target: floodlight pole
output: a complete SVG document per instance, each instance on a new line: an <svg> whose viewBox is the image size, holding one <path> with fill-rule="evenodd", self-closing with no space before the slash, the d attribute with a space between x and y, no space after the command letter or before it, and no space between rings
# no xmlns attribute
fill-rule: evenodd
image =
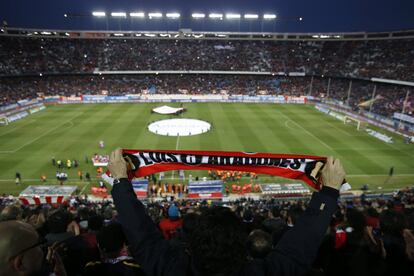
<svg viewBox="0 0 414 276"><path fill-rule="evenodd" d="M328 81L327 94L327 98L329 98L330 92L331 78L329 78Z"/></svg>
<svg viewBox="0 0 414 276"><path fill-rule="evenodd" d="M352 88L352 80L350 80L348 91L347 100L347 104L349 107L349 101Z"/></svg>
<svg viewBox="0 0 414 276"><path fill-rule="evenodd" d="M375 84L374 87L373 91L370 105L369 109L369 113L371 113L372 107L375 99L376 91L377 86Z"/></svg>
<svg viewBox="0 0 414 276"><path fill-rule="evenodd" d="M410 96L410 92L408 89L403 103L402 112L400 113L404 114L405 112L405 107L408 100L409 94ZM402 117L401 115L398 127L398 131L401 127L402 121Z"/></svg>
<svg viewBox="0 0 414 276"><path fill-rule="evenodd" d="M311 77L311 82L310 83L308 95L310 96L312 93L312 88L313 84L314 76Z"/></svg>

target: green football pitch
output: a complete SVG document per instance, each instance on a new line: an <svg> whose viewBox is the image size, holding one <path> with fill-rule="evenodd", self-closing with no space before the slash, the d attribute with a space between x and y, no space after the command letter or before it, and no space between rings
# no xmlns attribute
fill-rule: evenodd
<svg viewBox="0 0 414 276"><path fill-rule="evenodd" d="M107 154L116 147L139 149L217 150L259 152L305 154L325 156L332 155L338 157L343 161L347 174L347 181L356 189L367 183L372 190L388 190L414 184L414 146L404 144L402 137L394 136L395 144L388 144L370 136L365 131L358 131L354 125L346 125L340 121L317 111L312 105L243 104L227 103L189 103L183 105L188 110L179 117L204 119L212 124L211 132L199 135L184 137L169 137L156 135L147 130L148 123L171 117L150 113L153 108L162 105L158 103L148 104L119 104L63 105L51 106L22 120L0 127L0 193L17 194L28 185L41 184L40 177L44 173L47 177L47 184L56 184L55 174L56 170L51 161L52 157L63 160L76 159L80 161L79 169L92 175L93 180L91 184L78 180L76 168L68 169L69 179L66 184L77 184L82 192L88 192L91 186L96 185L96 172L91 163L85 164L85 156L91 157L94 153ZM288 180L267 176L260 176L258 182L289 182ZM14 181L16 171L22 174L22 184L17 186ZM389 167L394 167L394 177L388 178ZM190 172L194 176L205 176L206 172ZM102 139L105 143L105 148L100 150L98 143ZM171 174L165 174L168 180L175 177Z"/></svg>

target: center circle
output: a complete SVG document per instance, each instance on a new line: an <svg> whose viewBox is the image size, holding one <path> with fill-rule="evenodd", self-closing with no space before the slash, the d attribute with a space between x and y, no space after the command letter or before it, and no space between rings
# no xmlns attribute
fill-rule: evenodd
<svg viewBox="0 0 414 276"><path fill-rule="evenodd" d="M211 128L211 124L205 121L200 120L196 119L166 119L164 120L157 121L148 125L148 130L153 133L160 135L169 136L191 136L200 134L208 132Z"/></svg>

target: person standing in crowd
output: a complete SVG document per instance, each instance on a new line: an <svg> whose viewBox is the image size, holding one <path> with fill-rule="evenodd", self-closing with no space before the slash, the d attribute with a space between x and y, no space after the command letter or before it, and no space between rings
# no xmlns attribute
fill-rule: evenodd
<svg viewBox="0 0 414 276"><path fill-rule="evenodd" d="M182 220L180 216L179 210L177 206L173 204L168 209L168 218L165 218L160 221L159 226L163 235L166 240L169 240L175 237L177 232L177 229L182 227Z"/></svg>
<svg viewBox="0 0 414 276"><path fill-rule="evenodd" d="M46 262L44 262L44 255L43 250L45 243L40 239L38 234L34 228L29 224L24 222L12 220L13 221L8 221L0 222L0 275L49 275L52 271L55 275L66 276L66 271L57 249L57 245L49 246L46 257ZM43 265L48 263L49 267Z"/></svg>
<svg viewBox="0 0 414 276"><path fill-rule="evenodd" d="M105 226L97 233L96 238L101 257L100 261L91 262L87 263L83 275L87 276L104 275L125 275L144 276L145 274L140 267L128 253L125 236L120 225L116 223L113 223Z"/></svg>
<svg viewBox="0 0 414 276"><path fill-rule="evenodd" d="M127 167L120 148L111 153L110 161L108 167L115 180L112 192L113 199L118 212L118 217L126 235L135 259L147 275L224 275L301 275L310 269L332 217L336 210L340 187L345 177L345 172L339 160L329 156L321 173L323 188L318 192L314 192L307 208L302 217L297 220L295 224L282 238L274 249L268 254L264 260L255 260L247 262L247 254L245 246L246 235L242 229L242 224L234 212L224 207L214 207L206 210L197 221L197 230L192 233L188 246L188 254L184 248L164 240L162 235L146 212L144 206L137 198L127 177Z"/></svg>

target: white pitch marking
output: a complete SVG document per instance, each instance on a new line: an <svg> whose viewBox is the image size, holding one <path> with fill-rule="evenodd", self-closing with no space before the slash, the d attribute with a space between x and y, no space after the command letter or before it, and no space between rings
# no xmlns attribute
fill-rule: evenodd
<svg viewBox="0 0 414 276"><path fill-rule="evenodd" d="M14 153L18 151L24 147L31 144L32 143L47 135L63 125L70 122L77 117L84 113L85 112L79 112L81 113L77 114L68 120L58 125L51 129L39 136L25 143L21 146L16 149L9 151L0 151L0 153Z"/></svg>
<svg viewBox="0 0 414 276"><path fill-rule="evenodd" d="M90 184L90 182L88 182L88 183L84 185L84 186L80 192L80 194L83 194L84 190L85 192L86 186L87 188Z"/></svg>
<svg viewBox="0 0 414 276"><path fill-rule="evenodd" d="M295 121L289 118L284 114L283 113L283 112L278 111L278 113L279 113L288 120L289 120L295 124L299 127L309 135L313 137L313 138L317 140L323 145L332 151L334 151L334 149L321 140L313 134L304 128L299 124Z"/></svg>
<svg viewBox="0 0 414 276"><path fill-rule="evenodd" d="M4 133L0 134L0 138L1 137L10 133L14 132L14 131L26 126L31 123L36 122L36 119L28 119L26 123L15 127L12 129Z"/></svg>

